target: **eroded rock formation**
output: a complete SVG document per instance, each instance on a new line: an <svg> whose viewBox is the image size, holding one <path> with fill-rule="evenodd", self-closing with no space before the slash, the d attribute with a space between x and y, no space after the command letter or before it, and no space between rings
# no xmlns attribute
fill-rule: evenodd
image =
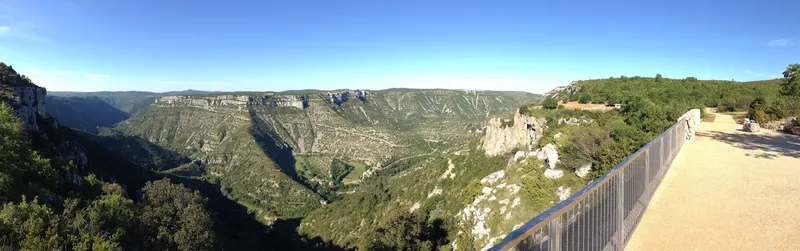
<svg viewBox="0 0 800 251"><path fill-rule="evenodd" d="M494 118L490 119L486 127L485 134L482 147L487 155L494 156L505 154L515 148L526 149L530 149L543 135L546 128L546 119L527 116L520 114L517 110L514 114L513 120L507 122L499 118Z"/></svg>

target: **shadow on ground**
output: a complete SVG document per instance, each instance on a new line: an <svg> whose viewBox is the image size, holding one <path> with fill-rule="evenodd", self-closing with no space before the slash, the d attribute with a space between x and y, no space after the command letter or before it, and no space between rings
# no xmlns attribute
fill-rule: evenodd
<svg viewBox="0 0 800 251"><path fill-rule="evenodd" d="M718 131L711 131L707 132L697 132L697 137L706 137L715 140L720 141L745 150L762 151L762 153L749 154L747 155L757 158L773 159L780 156L796 158L800 158L800 137L788 134L771 134L749 133L730 133Z"/></svg>
<svg viewBox="0 0 800 251"><path fill-rule="evenodd" d="M282 142L277 132L269 126L269 122L256 111L251 108L249 112L251 120L251 133L255 140L261 147L265 154L269 156L283 172L289 176L298 183L303 184L310 189L311 189L300 177L295 168L296 159L294 158L293 151L290 145Z"/></svg>

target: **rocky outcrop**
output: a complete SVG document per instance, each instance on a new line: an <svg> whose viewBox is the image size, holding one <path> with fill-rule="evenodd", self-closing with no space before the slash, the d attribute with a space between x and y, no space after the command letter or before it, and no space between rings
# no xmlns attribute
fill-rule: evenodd
<svg viewBox="0 0 800 251"><path fill-rule="evenodd" d="M309 95L301 95L297 96L293 95L277 95L275 96L254 96L250 97L250 105L262 105L270 107L292 107L300 109L308 108L309 104Z"/></svg>
<svg viewBox="0 0 800 251"><path fill-rule="evenodd" d="M568 187L566 188L562 186L558 187L558 192L557 190L556 194L559 198L559 201L563 201L567 199L571 196L571 188Z"/></svg>
<svg viewBox="0 0 800 251"><path fill-rule="evenodd" d="M166 96L156 99L155 104L159 106L189 106L203 108L207 108L225 106L236 106L240 108L246 108L246 106L249 102L249 96L241 95L220 95L216 96Z"/></svg>
<svg viewBox="0 0 800 251"><path fill-rule="evenodd" d="M787 117L789 118L784 118L779 120L767 122L762 124L760 124L761 128L769 130L775 130L782 131L791 132L791 129L794 124L793 121L796 120L796 117Z"/></svg>
<svg viewBox="0 0 800 251"><path fill-rule="evenodd" d="M556 165L559 161L559 156L557 151L557 147L553 144L547 144L546 146L536 151L535 150L535 155L539 160L543 160L547 163L549 168L552 169L556 167Z"/></svg>
<svg viewBox="0 0 800 251"><path fill-rule="evenodd" d="M585 117L578 118L572 117L574 118L559 118L558 123L559 125L563 124L570 125L575 125L586 124L594 122L594 120L590 118L583 118Z"/></svg>
<svg viewBox="0 0 800 251"><path fill-rule="evenodd" d="M85 150L79 145L69 141L60 143L57 149L58 149L58 153L60 158L64 160L71 161L78 166L81 167L87 166L90 163L85 153Z"/></svg>
<svg viewBox="0 0 800 251"><path fill-rule="evenodd" d="M576 85L577 82L574 81L569 84L571 85L557 87L552 90L545 93L544 95L545 97L560 98L563 96L570 95L577 93L580 89L581 88Z"/></svg>
<svg viewBox="0 0 800 251"><path fill-rule="evenodd" d="M22 87L13 87L14 95L12 98L5 101L9 106L13 108L15 115L20 118L21 123L24 129L30 131L39 131L39 127L37 123L37 116L46 116L46 89L38 86L24 86Z"/></svg>
<svg viewBox="0 0 800 251"><path fill-rule="evenodd" d="M527 116L520 114L518 111L514 113L513 126L499 118L494 118L490 119L486 127L482 146L487 156L496 156L504 154L515 148L530 149L543 135L546 128L546 119Z"/></svg>
<svg viewBox="0 0 800 251"><path fill-rule="evenodd" d="M564 173L563 170L558 169L554 169L548 168L543 173L546 178L553 179L558 179L562 177L563 177Z"/></svg>
<svg viewBox="0 0 800 251"><path fill-rule="evenodd" d="M575 174L581 178L583 178L591 172L592 163L589 163L580 167L575 170Z"/></svg>
<svg viewBox="0 0 800 251"><path fill-rule="evenodd" d="M332 105L340 106L352 98L354 98L363 102L367 102L367 91L357 90L346 90L339 92L327 92L319 93L320 97L327 102Z"/></svg>

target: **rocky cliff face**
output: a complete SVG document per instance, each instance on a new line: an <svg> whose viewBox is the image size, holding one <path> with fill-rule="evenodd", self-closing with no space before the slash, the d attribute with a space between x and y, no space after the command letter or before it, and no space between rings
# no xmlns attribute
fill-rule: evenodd
<svg viewBox="0 0 800 251"><path fill-rule="evenodd" d="M309 99L308 95L219 95L215 96L166 96L155 99L155 106L168 107L179 107L184 106L200 108L212 110L215 109L232 109L240 111L246 110L250 105L270 107L292 107L300 109L308 108L309 103Z"/></svg>
<svg viewBox="0 0 800 251"><path fill-rule="evenodd" d="M246 109L249 100L249 96L239 95L220 95L216 96L168 96L157 98L154 105L165 107L185 106L208 109L221 107L230 108L232 107L238 110Z"/></svg>
<svg viewBox="0 0 800 251"><path fill-rule="evenodd" d="M346 102L352 98L358 99L362 102L367 102L367 91L355 90L346 90L339 92L325 92L319 93L320 98L321 98L327 102L332 105L341 106L345 102Z"/></svg>
<svg viewBox="0 0 800 251"><path fill-rule="evenodd" d="M490 119L486 127L482 146L486 154L490 156L495 156L504 154L509 152L515 148L521 148L531 151L530 147L534 145L542 136L546 127L546 119L527 116L516 111L512 120L507 119L495 118Z"/></svg>
<svg viewBox="0 0 800 251"><path fill-rule="evenodd" d="M7 104L13 108L16 116L20 118L24 129L31 131L38 131L39 127L37 124L37 116L46 116L46 89L38 86L26 86L24 87L12 87L14 94L13 98L7 100Z"/></svg>
<svg viewBox="0 0 800 251"><path fill-rule="evenodd" d="M29 131L38 131L39 127L37 124L37 116L46 116L46 92L45 88L40 87L33 84L30 79L23 75L19 74L10 66L0 62L0 100L12 107L16 116L19 117L24 128Z"/></svg>
<svg viewBox="0 0 800 251"><path fill-rule="evenodd" d="M249 105L258 105L270 107L292 107L300 109L308 108L309 104L309 95L275 95L273 96L253 96L249 97Z"/></svg>

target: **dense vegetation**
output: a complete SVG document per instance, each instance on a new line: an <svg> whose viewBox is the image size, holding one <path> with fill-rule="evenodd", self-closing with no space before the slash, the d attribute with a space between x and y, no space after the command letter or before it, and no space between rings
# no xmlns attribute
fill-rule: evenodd
<svg viewBox="0 0 800 251"><path fill-rule="evenodd" d="M82 178L77 183L59 178L69 175L69 170L53 167L49 160L40 156L25 137L18 120L7 105L0 104L0 167L0 205L0 249L19 250L119 250L123 247L127 249L190 250L210 249L214 247L215 239L209 212L205 208L206 200L199 193L191 191L180 185L172 184L168 179L147 183L142 190L142 198L135 202L129 198L120 185L102 181L92 174Z"/></svg>
<svg viewBox="0 0 800 251"><path fill-rule="evenodd" d="M637 77L626 77L579 81L572 84L579 90L574 93L563 91L545 99L541 104L546 109L540 110L532 109L533 105L526 106L520 111L531 115L547 117L549 122L562 117L576 117L585 116L596 121L567 129L559 129L560 124L548 123L550 130L540 145L550 142L554 133L569 130L569 143L558 149L566 155L564 163L570 170L588 162L594 163L593 173L595 177L607 171L670 126L686 111L705 107L716 107L720 112L737 111L749 111L750 118L762 123L797 115L798 96L800 96L800 82L797 78L799 67L795 64L789 66L784 74L785 78L765 81L742 82L707 80L698 80L692 76L682 79L670 79L657 76L653 78ZM569 101L585 101L595 103L614 103L623 104L621 109L605 113L595 112L555 110L558 100Z"/></svg>

